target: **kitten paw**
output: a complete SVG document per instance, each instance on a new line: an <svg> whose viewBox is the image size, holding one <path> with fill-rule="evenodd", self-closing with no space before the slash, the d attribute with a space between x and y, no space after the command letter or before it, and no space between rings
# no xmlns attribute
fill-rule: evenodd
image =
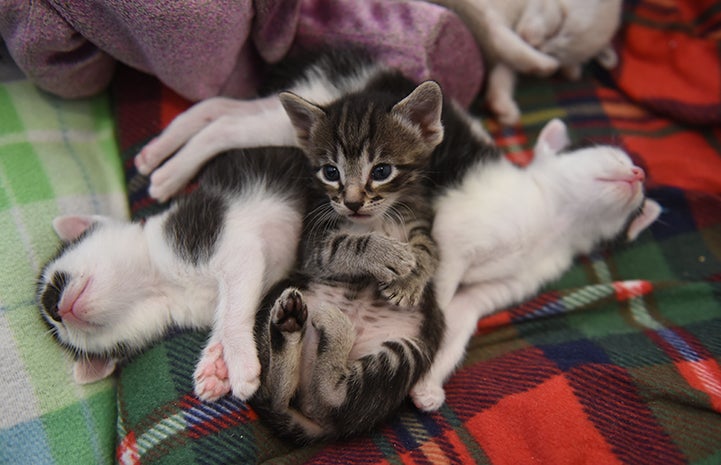
<svg viewBox="0 0 721 465"><path fill-rule="evenodd" d="M150 140L134 158L134 164L139 173L148 176L166 157L154 149L154 143L157 139L157 137Z"/></svg>
<svg viewBox="0 0 721 465"><path fill-rule="evenodd" d="M425 283L420 282L415 275L409 278L404 278L393 281L389 283L380 285L380 291L382 296L388 301L396 305L404 307L417 305L421 303L425 288Z"/></svg>
<svg viewBox="0 0 721 465"><path fill-rule="evenodd" d="M277 300L273 308L272 322L280 331L287 332L296 332L302 329L306 321L308 313L306 304L304 303L301 292L295 288L287 288Z"/></svg>
<svg viewBox="0 0 721 465"><path fill-rule="evenodd" d="M527 72L535 75L541 77L548 77L555 73L560 67L560 62L554 58L545 54L538 57L535 65L530 67L530 68Z"/></svg>
<svg viewBox="0 0 721 465"><path fill-rule="evenodd" d="M492 99L488 101L489 106L496 117L501 124L507 126L512 126L519 122L521 114L517 104L510 98L500 98L496 99Z"/></svg>
<svg viewBox="0 0 721 465"><path fill-rule="evenodd" d="M195 369L194 376L195 385L194 390L195 394L201 399L205 401L214 401L229 393L231 389L228 374L228 369L223 356L223 347L221 343L217 343L209 346L204 349L203 354Z"/></svg>
<svg viewBox="0 0 721 465"><path fill-rule="evenodd" d="M406 276L416 268L416 259L407 243L381 236L374 241L373 248L368 250L369 255L372 254L372 258L368 261L371 263L369 272L380 282L389 283Z"/></svg>
<svg viewBox="0 0 721 465"><path fill-rule="evenodd" d="M441 407L445 400L445 393L443 387L420 382L411 390L410 394L414 404L417 408L423 411L428 412L436 411Z"/></svg>
<svg viewBox="0 0 721 465"><path fill-rule="evenodd" d="M149 195L160 202L165 202L184 188L188 183L192 176L177 166L176 160L171 160L153 173L150 178L150 185L148 191Z"/></svg>
<svg viewBox="0 0 721 465"><path fill-rule="evenodd" d="M255 352L252 354L239 354L230 358L226 356L228 365L228 373L230 388L233 396L241 400L245 401L253 396L260 386L260 378L261 370L260 363Z"/></svg>
<svg viewBox="0 0 721 465"><path fill-rule="evenodd" d="M225 350L222 343L214 343L205 348L201 359L197 365L194 375L195 384L194 391L199 398L205 401L214 401L232 392L233 396L243 400L250 398L257 390L260 384L260 364L254 351L249 352L240 348L234 348L234 350Z"/></svg>

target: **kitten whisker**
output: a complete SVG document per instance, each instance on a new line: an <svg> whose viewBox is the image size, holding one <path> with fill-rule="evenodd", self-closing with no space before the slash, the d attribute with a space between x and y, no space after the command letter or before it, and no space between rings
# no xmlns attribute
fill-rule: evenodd
<svg viewBox="0 0 721 465"><path fill-rule="evenodd" d="M309 218L309 228L307 235L311 242L314 242L316 237L319 233L324 234L327 230L335 227L339 219L335 214L335 212L329 204L324 204L317 207L306 215L306 218Z"/></svg>

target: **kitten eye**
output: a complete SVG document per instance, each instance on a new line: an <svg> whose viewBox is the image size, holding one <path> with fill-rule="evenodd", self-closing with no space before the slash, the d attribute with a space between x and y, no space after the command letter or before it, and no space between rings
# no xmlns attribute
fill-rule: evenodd
<svg viewBox="0 0 721 465"><path fill-rule="evenodd" d="M371 172L371 179L375 181L381 181L387 179L390 175L392 171L392 166L388 164L380 164L375 166L374 166Z"/></svg>
<svg viewBox="0 0 721 465"><path fill-rule="evenodd" d="M330 165L325 165L321 167L321 171L324 179L330 182L336 182L340 179L340 175L339 171L336 166Z"/></svg>

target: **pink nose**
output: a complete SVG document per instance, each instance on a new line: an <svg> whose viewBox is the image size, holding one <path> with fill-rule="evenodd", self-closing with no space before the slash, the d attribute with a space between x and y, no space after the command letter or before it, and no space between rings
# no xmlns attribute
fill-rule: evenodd
<svg viewBox="0 0 721 465"><path fill-rule="evenodd" d="M634 180L640 181L644 181L645 177L645 173L644 173L643 169L642 169L638 167L634 167L631 171L634 178Z"/></svg>

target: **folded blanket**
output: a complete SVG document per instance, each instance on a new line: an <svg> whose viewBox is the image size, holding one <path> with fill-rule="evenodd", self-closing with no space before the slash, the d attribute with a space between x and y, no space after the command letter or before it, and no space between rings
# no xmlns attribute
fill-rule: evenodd
<svg viewBox="0 0 721 465"><path fill-rule="evenodd" d="M91 95L106 87L118 61L158 77L167 86L192 101L219 95L249 97L254 95L265 64L278 61L294 46L350 43L378 52L380 59L399 68L416 81L434 76L450 94L466 106L480 89L482 74L481 57L471 34L457 17L447 10L424 2L377 0L358 2L351 0L275 0L154 2L81 0L70 2L53 1L0 0L0 32L15 60L30 78L42 88L66 97Z"/></svg>

